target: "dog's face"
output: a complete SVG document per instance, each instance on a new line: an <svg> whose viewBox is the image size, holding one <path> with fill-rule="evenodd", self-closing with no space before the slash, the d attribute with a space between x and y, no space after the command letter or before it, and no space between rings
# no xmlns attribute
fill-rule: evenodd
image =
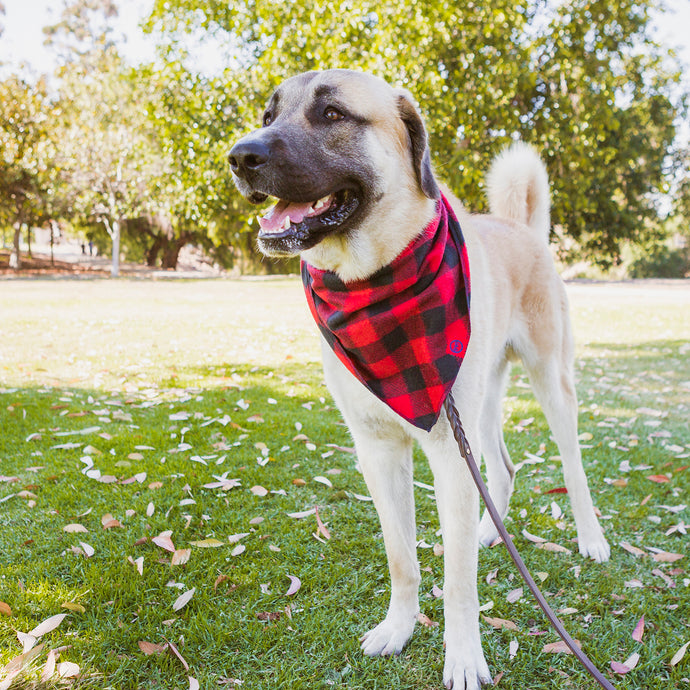
<svg viewBox="0 0 690 690"><path fill-rule="evenodd" d="M236 187L252 203L261 203L271 196L279 200L260 221L259 246L264 255L289 256L310 251L309 261L320 267L337 270L356 245L367 238L376 245L374 236L383 221L387 228L377 244L390 244L390 227L398 216L402 219L426 214L429 199L437 199L440 194L432 173L425 129L416 107L406 92L394 89L376 77L346 70L304 73L285 81L271 97L265 110L262 128L251 133L235 144L228 157ZM405 243L412 238L400 237Z"/></svg>

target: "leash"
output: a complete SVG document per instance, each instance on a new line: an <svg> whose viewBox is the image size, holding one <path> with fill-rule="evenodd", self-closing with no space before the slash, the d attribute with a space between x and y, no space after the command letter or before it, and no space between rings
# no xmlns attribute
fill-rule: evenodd
<svg viewBox="0 0 690 690"><path fill-rule="evenodd" d="M581 649L577 645L549 605L528 570L506 529L486 487L468 442L451 392L449 392L444 404L445 410L458 446L495 526L519 572L522 577L553 627L571 651L599 685L607 690L615 690L614 686L603 675Z"/></svg>

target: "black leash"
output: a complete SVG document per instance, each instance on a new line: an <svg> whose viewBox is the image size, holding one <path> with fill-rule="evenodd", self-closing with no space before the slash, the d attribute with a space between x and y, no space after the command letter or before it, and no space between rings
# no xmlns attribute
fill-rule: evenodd
<svg viewBox="0 0 690 690"><path fill-rule="evenodd" d="M449 392L444 405L446 413L461 453L466 462L474 481L485 504L495 526L519 572L553 627L568 647L595 680L606 690L615 690L614 686L602 674L593 663L575 643L545 599L524 563L505 527L491 499L469 445L451 392Z"/></svg>

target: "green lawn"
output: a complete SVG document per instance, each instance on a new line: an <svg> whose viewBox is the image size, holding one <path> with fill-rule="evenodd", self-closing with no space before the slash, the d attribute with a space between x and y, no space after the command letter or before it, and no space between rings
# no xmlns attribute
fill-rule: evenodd
<svg viewBox="0 0 690 690"><path fill-rule="evenodd" d="M423 613L435 624L419 625L413 640L398 659L368 659L360 653L357 637L384 617L389 580L377 517L349 448L351 442L322 381L316 336L297 280L262 281L3 280L0 291L0 688L186 689L199 688L422 690L442 687L442 600L433 594L443 583L442 557L435 555L438 525L433 498L424 486L416 488ZM581 432L593 496L612 547L612 561L602 566L583 560L577 552L573 519L563 487L557 452L520 369L514 369L505 410L507 442L515 462L522 462L508 525L524 558L576 639L619 688L690 688L690 651L673 667L670 660L690 638L690 577L686 529L690 456L690 285L641 283L630 285L574 284L569 286L576 332ZM485 655L500 688L595 688L571 656L543 651L556 638L520 580L502 547L480 551L480 601L487 617L510 620L516 627L497 629L482 622ZM23 657L20 637L56 614L67 615ZM523 529L573 552L545 551L521 535ZM610 662L624 662L636 652L640 662L626 676L612 673ZM415 478L424 485L432 481L427 465L418 457ZM645 629L641 642L631 636L642 615ZM22 674L8 678L23 663Z"/></svg>

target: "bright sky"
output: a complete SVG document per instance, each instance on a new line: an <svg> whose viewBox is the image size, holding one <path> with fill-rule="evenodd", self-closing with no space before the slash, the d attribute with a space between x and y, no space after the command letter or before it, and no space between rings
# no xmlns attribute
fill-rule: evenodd
<svg viewBox="0 0 690 690"><path fill-rule="evenodd" d="M6 29L0 38L0 61L14 65L24 62L30 65L34 73L52 72L55 57L43 45L42 27L58 20L63 4L62 0L1 0L5 7L6 12L4 17L0 15L0 21ZM154 0L118 0L120 11L117 21L117 33L125 35L127 41L122 50L131 63L152 59L154 55L153 41L144 35L138 25L148 15ZM656 23L659 30L658 38L664 44L677 47L688 68L684 75L685 84L690 90L690 0L665 0L670 11L658 17Z"/></svg>

